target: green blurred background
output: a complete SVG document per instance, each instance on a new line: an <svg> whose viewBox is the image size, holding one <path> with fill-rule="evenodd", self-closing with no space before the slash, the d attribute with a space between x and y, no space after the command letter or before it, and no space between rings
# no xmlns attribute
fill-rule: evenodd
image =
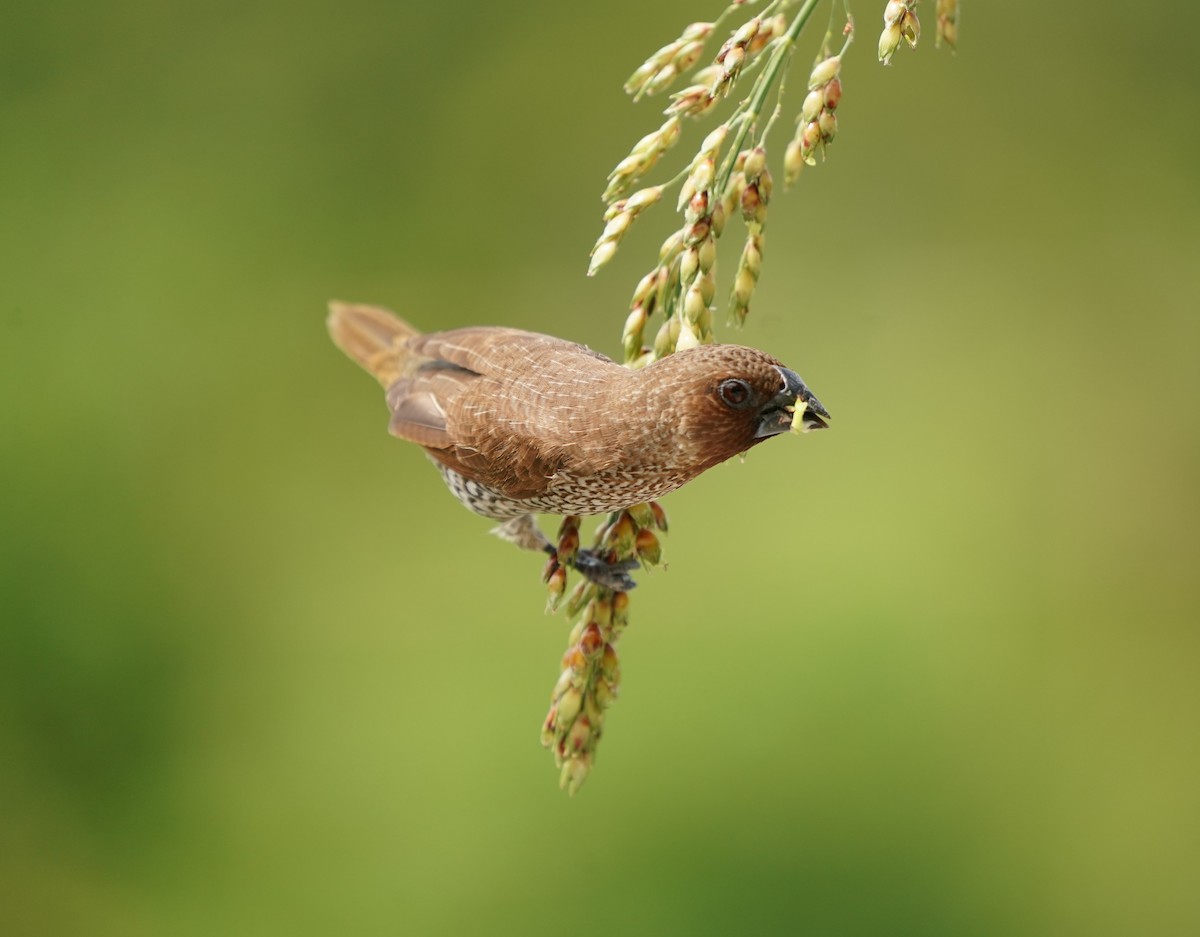
<svg viewBox="0 0 1200 937"><path fill-rule="evenodd" d="M872 61L881 4L855 4L862 25L846 67L840 134L828 161L772 202L763 278L748 328L720 336L765 348L799 369L836 417L832 432L771 443L669 497L668 571L643 575L621 650L625 676L592 779L571 801L536 738L565 639L564 619L543 616L539 560L497 542L448 496L418 450L389 439L380 391L327 343L322 320L327 297L386 303L427 329L492 322L554 332L615 354L629 293L673 222L662 208L640 221L609 270L584 279L605 173L655 121L656 104L629 105L619 84L645 54L721 4L613 0L607 4L114 2L10 5L0 35L0 270L0 479L0 934L13 935L579 934L1179 935L1200 931L1200 758L1198 656L1200 91L1191 3L1162 3L1151 16L1084 3L963 3L960 54L933 51L933 4L923 4L927 40L885 70ZM682 161L701 136L693 128L674 155Z"/></svg>

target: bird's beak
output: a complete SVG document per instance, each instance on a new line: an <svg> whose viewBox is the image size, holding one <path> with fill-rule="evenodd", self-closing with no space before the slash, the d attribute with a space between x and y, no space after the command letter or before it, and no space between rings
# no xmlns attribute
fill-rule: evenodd
<svg viewBox="0 0 1200 937"><path fill-rule="evenodd" d="M795 429L799 432L828 428L829 414L796 373L786 368L776 366L784 381L784 388L761 410L756 438L765 438ZM794 426L797 419L801 421L798 429Z"/></svg>

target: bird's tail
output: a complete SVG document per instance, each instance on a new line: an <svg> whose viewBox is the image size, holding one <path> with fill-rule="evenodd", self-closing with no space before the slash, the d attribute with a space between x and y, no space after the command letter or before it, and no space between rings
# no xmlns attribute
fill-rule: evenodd
<svg viewBox="0 0 1200 937"><path fill-rule="evenodd" d="M332 340L339 348L377 379L383 387L388 387L401 375L407 355L404 345L407 340L418 333L416 329L389 311L378 307L333 301L329 305L327 325Z"/></svg>

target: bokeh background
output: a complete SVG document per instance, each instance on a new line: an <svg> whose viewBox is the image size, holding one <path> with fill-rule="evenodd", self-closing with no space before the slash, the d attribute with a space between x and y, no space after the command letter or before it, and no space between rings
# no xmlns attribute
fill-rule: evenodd
<svg viewBox="0 0 1200 937"><path fill-rule="evenodd" d="M656 120L654 104L630 105L619 84L645 54L721 4L619 0L598 4L327 2L110 3L10 4L0 34L0 192L0 933L11 935L579 934L1184 935L1200 931L1199 398L1200 92L1191 3L1109 12L1092 3L963 3L960 54L933 51L931 3L922 47L884 70L873 61L880 3L855 5L861 34L847 61L840 133L829 160L772 203L763 280L748 328L720 335L770 350L802 372L836 417L832 432L772 442L669 497L668 571L643 575L621 650L625 677L592 778L571 801L536 738L566 637L563 618L543 616L539 560L497 542L444 492L419 451L388 438L380 391L327 343L322 319L329 296L393 305L426 329L493 322L552 332L616 353L628 295L674 221L662 208L640 220L615 262L593 281L583 278L605 173Z"/></svg>

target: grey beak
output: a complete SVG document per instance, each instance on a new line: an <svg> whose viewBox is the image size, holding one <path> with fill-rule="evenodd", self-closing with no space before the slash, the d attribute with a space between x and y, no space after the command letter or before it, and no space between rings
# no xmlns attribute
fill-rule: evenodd
<svg viewBox="0 0 1200 937"><path fill-rule="evenodd" d="M800 415L802 422L802 432L828 428L829 413L807 387L799 375L787 368L776 366L784 382L784 387L762 410L756 438L769 437L792 429L795 416Z"/></svg>

